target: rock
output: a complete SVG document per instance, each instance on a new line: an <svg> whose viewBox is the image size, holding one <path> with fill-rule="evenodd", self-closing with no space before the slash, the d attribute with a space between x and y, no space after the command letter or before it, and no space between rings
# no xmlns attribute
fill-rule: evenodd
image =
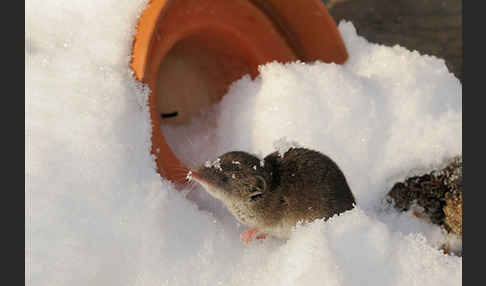
<svg viewBox="0 0 486 286"><path fill-rule="evenodd" d="M455 234L462 239L462 197L463 193L462 170L462 155L454 158L448 163L446 167L440 170L435 170L426 175L410 177L403 182L396 183L389 192L386 199L395 206L394 207L400 211L414 210L414 214L419 217L443 227L449 232Z"/></svg>
<svg viewBox="0 0 486 286"><path fill-rule="evenodd" d="M446 177L450 180L447 182L450 189L445 195L446 204L443 208L445 216L444 224L446 228L450 232L462 237L462 215L463 193L462 168L462 158L457 158L454 162L445 168L444 172Z"/></svg>

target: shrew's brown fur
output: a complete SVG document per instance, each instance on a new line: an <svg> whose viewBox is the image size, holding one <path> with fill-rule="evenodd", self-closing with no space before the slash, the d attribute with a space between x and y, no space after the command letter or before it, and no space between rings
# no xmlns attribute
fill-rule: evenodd
<svg viewBox="0 0 486 286"><path fill-rule="evenodd" d="M239 221L246 225L280 237L288 237L291 227L300 221L309 222L319 218L327 218L353 208L355 203L354 197L347 183L344 175L336 164L327 156L319 152L303 148L291 148L282 156L275 152L265 157L263 161L252 155L241 151L229 152L219 157L218 163L202 167L193 172L195 180L201 183L209 193L221 200Z"/></svg>

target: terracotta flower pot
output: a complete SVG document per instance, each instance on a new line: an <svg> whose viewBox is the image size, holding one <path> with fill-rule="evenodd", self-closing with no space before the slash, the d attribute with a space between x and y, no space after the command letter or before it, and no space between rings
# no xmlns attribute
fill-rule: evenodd
<svg viewBox="0 0 486 286"><path fill-rule="evenodd" d="M257 66L272 61L285 62L298 60L305 61L319 60L341 64L347 59L347 53L335 23L320 0L184 0L152 0L139 19L138 28L133 45L133 55L131 66L138 80L147 84L151 90L149 102L152 125L152 152L156 157L157 168L160 174L168 179L178 183L184 183L187 170L172 152L161 131L160 126L167 117L167 122L178 123L188 122L191 116L197 114L200 108L218 101L226 93L228 85L246 73L254 77L258 74Z"/></svg>

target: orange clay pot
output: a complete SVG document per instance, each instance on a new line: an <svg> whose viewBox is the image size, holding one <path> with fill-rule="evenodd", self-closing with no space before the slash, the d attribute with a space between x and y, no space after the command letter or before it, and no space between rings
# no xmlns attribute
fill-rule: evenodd
<svg viewBox="0 0 486 286"><path fill-rule="evenodd" d="M165 124L160 114L177 112L177 118L172 119L174 124L186 122L203 106L216 102L226 93L229 84L246 73L254 77L258 75L258 66L271 61L286 62L298 60L305 61L319 60L341 64L347 59L347 53L335 23L320 0L152 0L139 19L138 28L133 45L133 55L131 66L138 80L148 85L151 91L149 98L149 105L152 124L152 152L155 156L158 172L163 176L177 183L184 183L187 169L172 152L161 131L160 124Z"/></svg>

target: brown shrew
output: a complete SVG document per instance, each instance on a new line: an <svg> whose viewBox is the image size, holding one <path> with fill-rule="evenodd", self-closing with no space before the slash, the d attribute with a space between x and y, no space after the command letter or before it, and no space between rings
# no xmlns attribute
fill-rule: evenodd
<svg viewBox="0 0 486 286"><path fill-rule="evenodd" d="M268 234L283 238L288 238L291 232L291 228L301 221L305 223L322 218L326 219L353 208L355 203L355 199L342 172L335 162L325 155L319 152L304 148L290 148L282 156L277 152L271 153L262 160L251 154L240 151L234 151L223 154L211 163L207 162L204 166L190 172L190 178L201 184L208 193L223 203L239 222L252 228L242 233L241 240L247 243L253 239L258 233L263 233L258 238L264 237Z"/></svg>

